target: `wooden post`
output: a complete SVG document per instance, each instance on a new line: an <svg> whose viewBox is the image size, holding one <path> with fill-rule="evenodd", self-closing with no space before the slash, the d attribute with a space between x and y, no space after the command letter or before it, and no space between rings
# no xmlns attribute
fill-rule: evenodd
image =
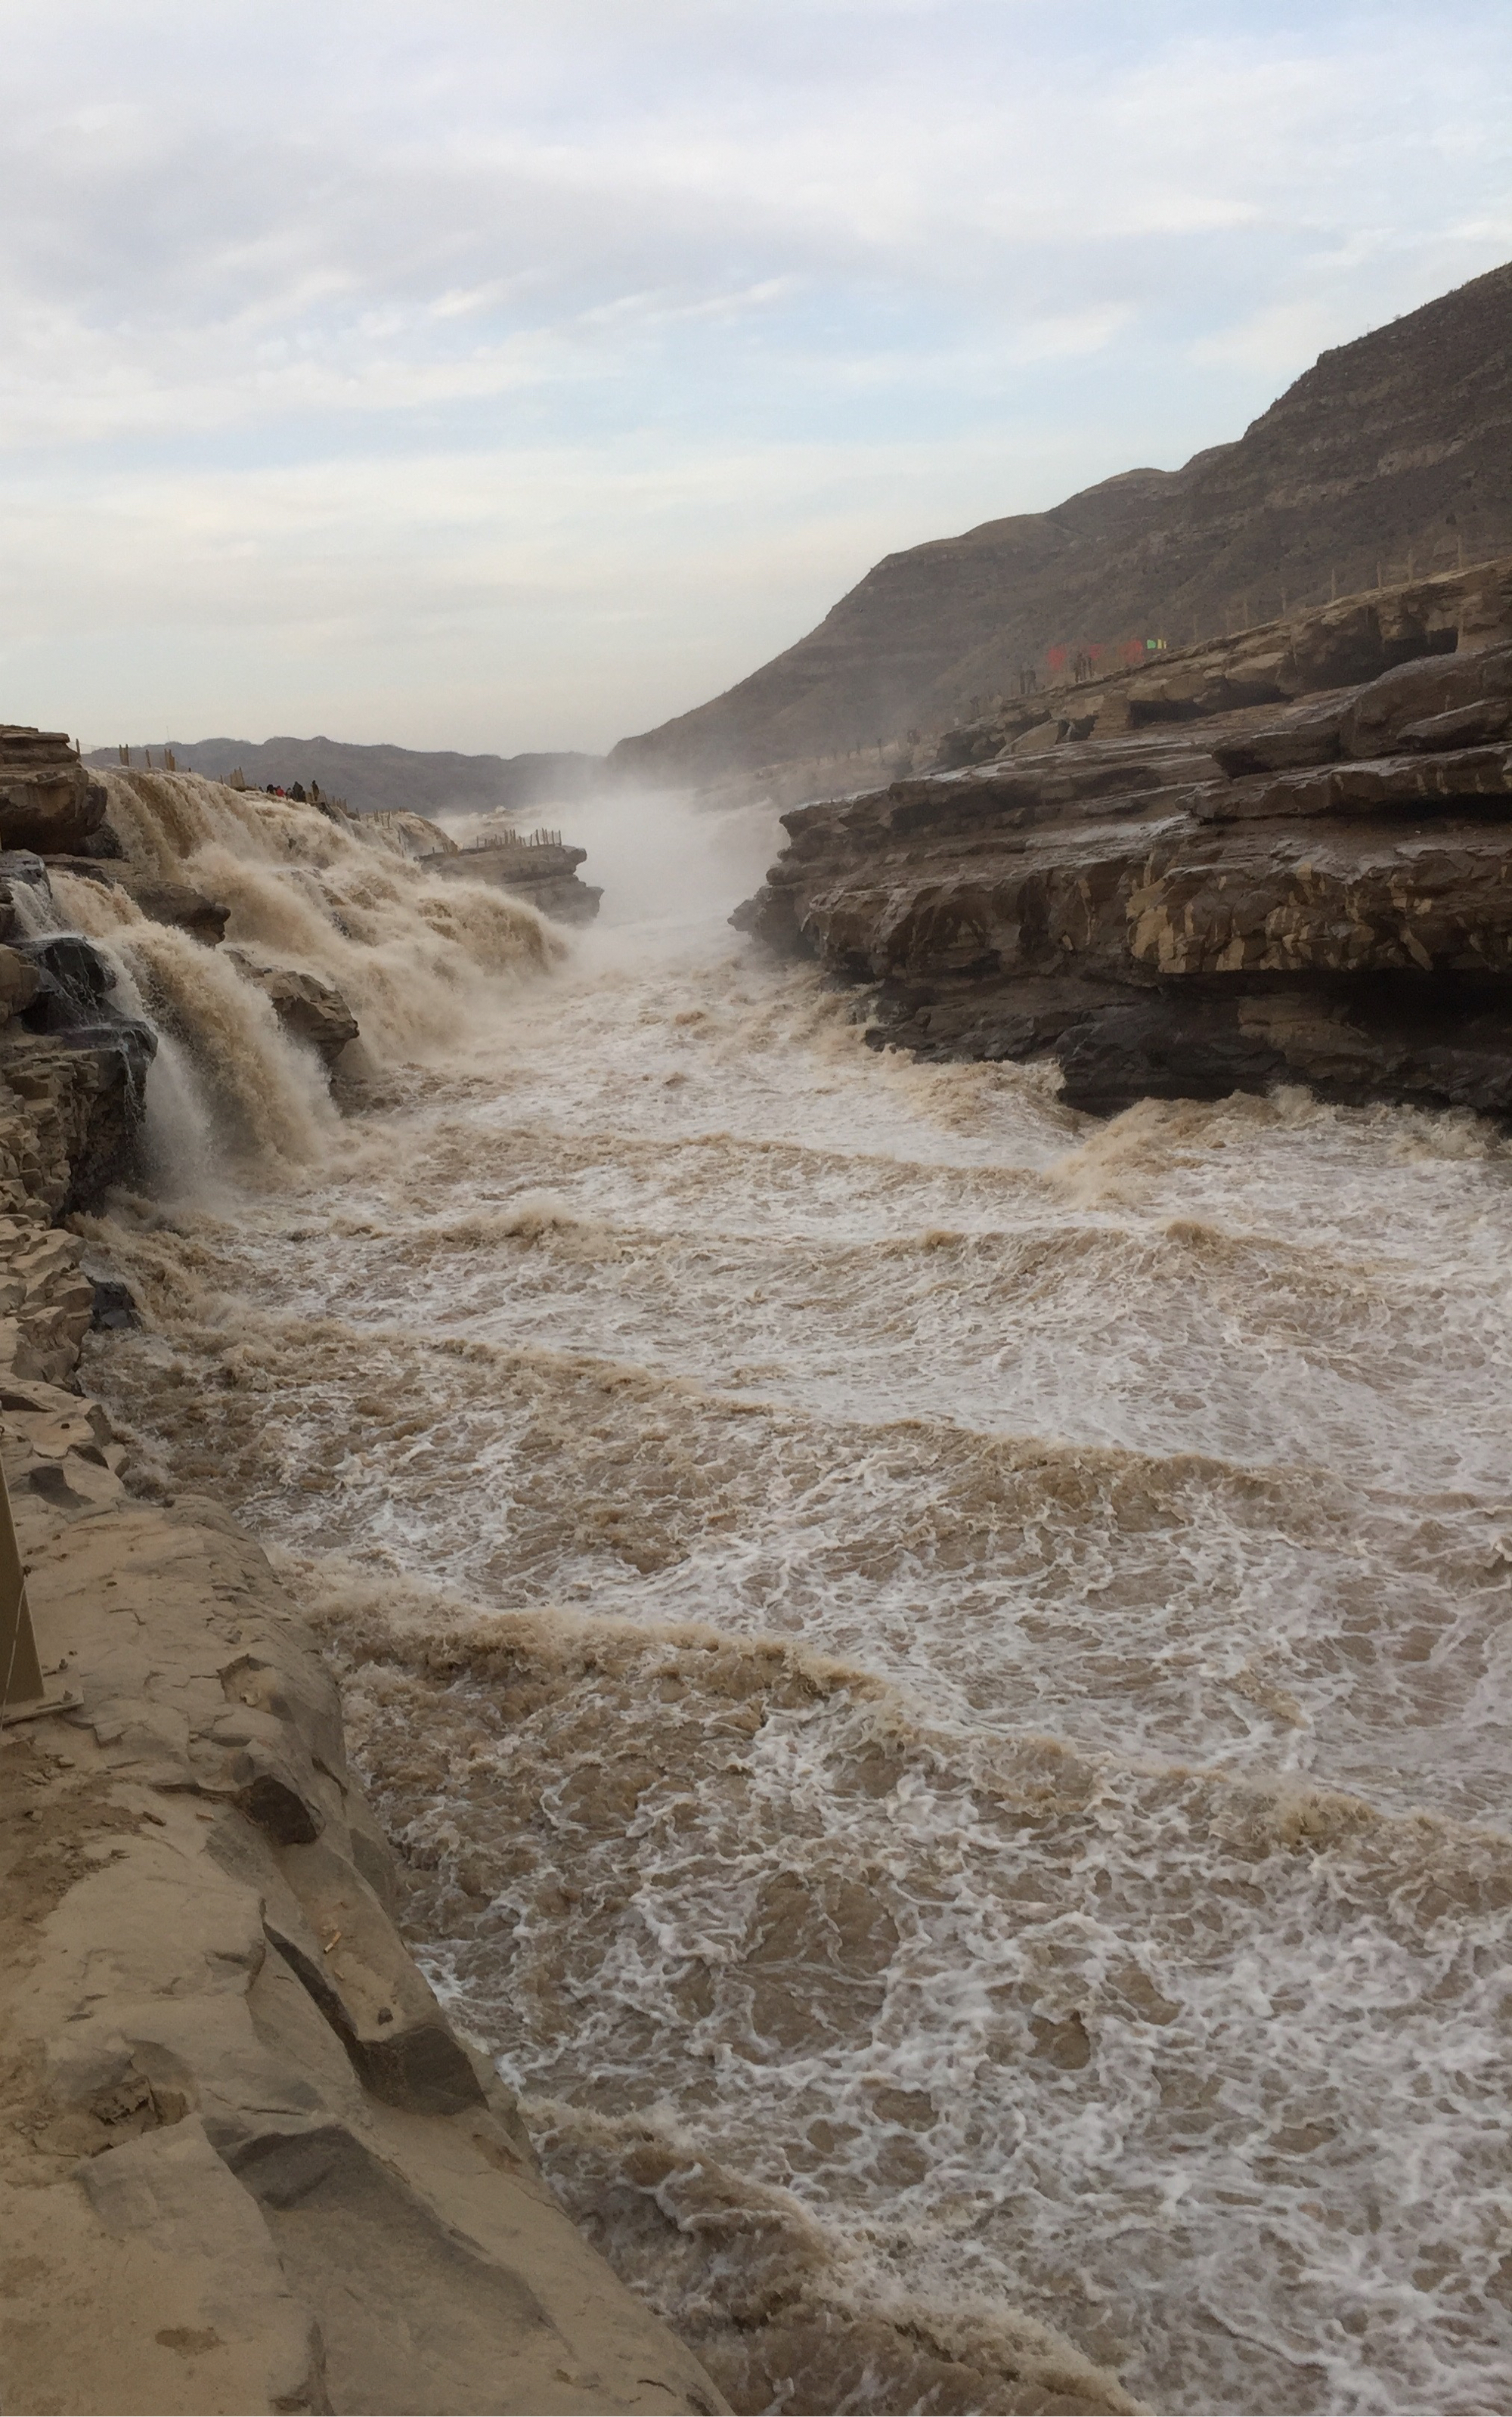
<svg viewBox="0 0 1512 2417"><path fill-rule="evenodd" d="M46 1693L6 1480L0 1467L0 1726L76 1709L83 1699L77 1692Z"/></svg>
<svg viewBox="0 0 1512 2417"><path fill-rule="evenodd" d="M8 1491L0 1469L0 1721L24 1716L30 1708L41 1709L44 1688Z"/></svg>

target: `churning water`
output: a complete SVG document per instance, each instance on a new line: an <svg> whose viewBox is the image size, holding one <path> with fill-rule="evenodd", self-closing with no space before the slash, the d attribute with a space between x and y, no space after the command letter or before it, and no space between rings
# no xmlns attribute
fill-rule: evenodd
<svg viewBox="0 0 1512 2417"><path fill-rule="evenodd" d="M231 935L282 944L354 995L382 1075L376 1102L338 1119L265 1022L250 1071L184 950L124 928L122 965L180 1037L182 1105L243 1140L240 1167L121 1208L102 1231L151 1304L151 1330L101 1348L90 1372L171 1487L214 1492L264 1538L340 1662L356 1751L415 1878L408 1918L438 1984L522 2092L554 2185L619 2267L685 2333L742 2409L1472 2410L1512 2407L1507 1776L1511 1154L1491 1128L1461 1116L1323 1108L1300 1093L1077 1117L1039 1071L928 1067L868 1050L846 1000L761 959L721 924L759 864L723 869L709 826L643 818L597 828L590 868L622 918L558 956L528 913L465 887L447 893L334 833L311 860L295 817L137 781L143 828L179 813L170 853L237 909Z"/></svg>

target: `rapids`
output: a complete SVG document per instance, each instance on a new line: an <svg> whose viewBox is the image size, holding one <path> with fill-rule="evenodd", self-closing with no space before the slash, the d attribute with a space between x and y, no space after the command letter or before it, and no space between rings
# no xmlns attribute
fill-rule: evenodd
<svg viewBox="0 0 1512 2417"><path fill-rule="evenodd" d="M139 1483L226 1502L265 1542L340 1668L355 1746L410 1876L407 1921L439 1988L522 2094L553 2186L745 2409L1475 2410L1512 2406L1512 2202L1508 2202L1507 1404L1512 1350L1506 1143L1466 1116L1323 1108L1299 1093L1079 1118L1034 1069L926 1066L868 1050L848 1001L758 957L721 920L759 871L768 837L624 804L586 831L608 926L562 945L498 893L440 886L273 802L139 775L114 799L137 854L233 904L232 936L282 947L340 985L363 1020L368 1082L340 1117L251 988L190 943L67 880L58 890L171 1036L152 1077L158 1179L91 1229L149 1306L145 1331L97 1345L86 1376L137 1439Z"/></svg>

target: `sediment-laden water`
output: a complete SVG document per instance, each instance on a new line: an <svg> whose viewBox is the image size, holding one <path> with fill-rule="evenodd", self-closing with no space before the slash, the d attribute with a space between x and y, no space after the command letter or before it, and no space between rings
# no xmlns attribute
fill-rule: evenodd
<svg viewBox="0 0 1512 2417"><path fill-rule="evenodd" d="M526 909L385 869L259 804L234 829L194 783L135 783L144 828L178 814L170 852L238 909L233 936L278 937L354 995L382 1080L341 1119L268 1017L197 996L204 952L65 893L177 1037L158 1085L159 1192L121 1203L99 1237L151 1305L150 1330L100 1346L87 1375L140 1434L147 1481L228 1501L269 1546L340 1664L357 1752L415 1880L408 1918L437 1983L522 2092L554 2184L626 2275L682 2329L742 2409L1474 2410L1512 2407L1507 1771L1512 1152L1467 1117L1322 1108L1302 1094L1075 1117L1038 1071L926 1067L868 1050L846 1000L759 958L721 924L752 867L722 864L701 826L605 822L590 867L622 920L554 951Z"/></svg>

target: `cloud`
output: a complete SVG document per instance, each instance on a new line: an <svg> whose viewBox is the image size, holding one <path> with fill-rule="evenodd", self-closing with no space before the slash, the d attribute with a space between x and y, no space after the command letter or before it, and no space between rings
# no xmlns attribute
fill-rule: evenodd
<svg viewBox="0 0 1512 2417"><path fill-rule="evenodd" d="M1499 118L1512 29L1490 0L1464 0L1452 46L1425 14L1398 6L1247 8L1052 11L998 0L220 0L213 10L174 0L61 0L11 22L1 63L14 209L0 271L0 480L39 616L11 612L9 712L125 713L121 685L148 657L180 730L194 700L256 694L285 728L323 679L380 721L350 733L509 747L595 737L694 703L796 635L873 557L919 537L1042 503L1137 460L1172 463L1236 433L1322 345L1346 340L1504 256L1512 203ZM384 677L363 682L361 645L384 649Z"/></svg>

